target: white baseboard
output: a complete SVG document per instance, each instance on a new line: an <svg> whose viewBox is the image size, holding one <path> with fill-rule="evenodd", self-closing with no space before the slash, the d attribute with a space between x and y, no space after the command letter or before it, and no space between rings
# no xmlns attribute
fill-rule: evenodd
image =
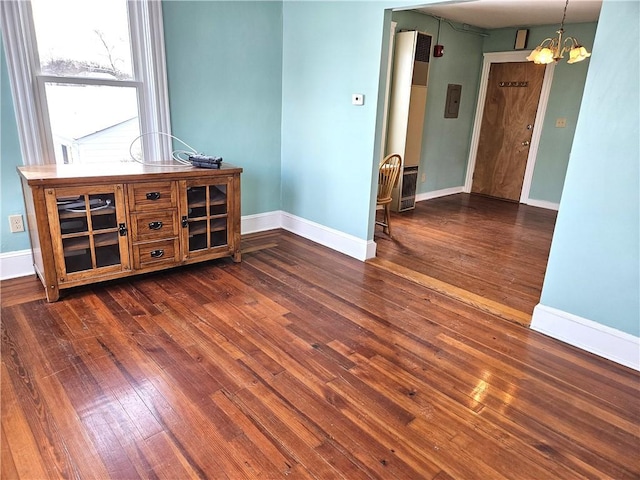
<svg viewBox="0 0 640 480"><path fill-rule="evenodd" d="M266 212L266 213L243 216L241 218L241 234L247 234L282 228L282 215L283 211L279 211Z"/></svg>
<svg viewBox="0 0 640 480"><path fill-rule="evenodd" d="M465 193L463 185L458 187L454 187L423 193L416 194L416 201L418 202L460 193ZM553 210L558 211L560 204L542 200L528 199L525 203L531 206Z"/></svg>
<svg viewBox="0 0 640 480"><path fill-rule="evenodd" d="M376 257L376 244L373 240L367 241L297 216L280 210L272 212L260 213L256 215L247 215L242 217L242 234L259 232L280 228L296 234L344 254L362 261Z"/></svg>
<svg viewBox="0 0 640 480"><path fill-rule="evenodd" d="M362 261L375 257L376 249L376 243L372 240L368 241L322 225L294 215L286 212L282 212L282 228L327 247Z"/></svg>
<svg viewBox="0 0 640 480"><path fill-rule="evenodd" d="M0 253L0 280L4 280L36 274L33 265L33 261L31 249L23 250L4 253Z"/></svg>
<svg viewBox="0 0 640 480"><path fill-rule="evenodd" d="M374 241L367 241L339 231L282 211L272 211L267 213L245 216L241 220L241 233L245 234L280 228L284 229L327 247L363 261L375 257L376 245Z"/></svg>
<svg viewBox="0 0 640 480"><path fill-rule="evenodd" d="M528 199L525 203L530 206L531 206L548 209L558 211L559 207L559 205L560 204L542 200L531 199Z"/></svg>
<svg viewBox="0 0 640 480"><path fill-rule="evenodd" d="M618 330L558 309L539 304L534 309L531 325L531 329L633 369L640 371L640 338Z"/></svg>
<svg viewBox="0 0 640 480"><path fill-rule="evenodd" d="M432 199L451 195L461 193L463 193L463 186L453 187L424 193L416 194L416 201L423 201Z"/></svg>

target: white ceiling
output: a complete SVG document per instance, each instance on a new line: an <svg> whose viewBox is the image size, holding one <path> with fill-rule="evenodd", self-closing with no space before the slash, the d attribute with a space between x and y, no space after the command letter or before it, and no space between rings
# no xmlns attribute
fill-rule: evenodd
<svg viewBox="0 0 640 480"><path fill-rule="evenodd" d="M440 17L460 23L487 29L539 25L560 24L565 6L565 0L462 0L457 2L451 1L416 9L421 12ZM580 23L597 21L603 0L570 0L567 10L565 23Z"/></svg>

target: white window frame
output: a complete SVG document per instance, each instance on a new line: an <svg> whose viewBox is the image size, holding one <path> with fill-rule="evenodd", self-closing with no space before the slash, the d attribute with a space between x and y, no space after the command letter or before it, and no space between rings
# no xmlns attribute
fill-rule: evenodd
<svg viewBox="0 0 640 480"><path fill-rule="evenodd" d="M23 161L25 165L56 164L48 116L44 86L46 82L60 80L57 76L41 75L31 5L30 1L4 0L0 2L0 22L12 92ZM170 121L161 1L157 0L129 0L128 4L132 49L134 80L128 81L95 80L83 78L81 84L132 86L138 89L139 118L141 133L161 132L170 134ZM142 143L145 162L152 163L170 159L171 150L170 138L164 135L146 135ZM64 83L80 83L79 79L64 78Z"/></svg>

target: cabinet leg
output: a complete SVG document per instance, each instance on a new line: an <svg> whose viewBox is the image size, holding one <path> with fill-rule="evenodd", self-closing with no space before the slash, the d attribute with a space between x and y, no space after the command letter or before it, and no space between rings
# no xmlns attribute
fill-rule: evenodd
<svg viewBox="0 0 640 480"><path fill-rule="evenodd" d="M234 262L238 263L241 262L241 254L240 250L236 250L238 251L234 252L233 257L232 257Z"/></svg>
<svg viewBox="0 0 640 480"><path fill-rule="evenodd" d="M51 303L58 301L60 296L59 290L55 285L51 285L47 287L45 285L45 291L46 297L48 302Z"/></svg>

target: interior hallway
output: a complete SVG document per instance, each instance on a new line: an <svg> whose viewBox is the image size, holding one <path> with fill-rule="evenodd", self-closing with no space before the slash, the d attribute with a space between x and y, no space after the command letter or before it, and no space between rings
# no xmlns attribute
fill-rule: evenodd
<svg viewBox="0 0 640 480"><path fill-rule="evenodd" d="M528 325L535 305L539 302L556 216L554 211L471 194L457 194L416 203L416 210L392 214L392 240L376 226L377 257L372 263L421 284L515 322Z"/></svg>

